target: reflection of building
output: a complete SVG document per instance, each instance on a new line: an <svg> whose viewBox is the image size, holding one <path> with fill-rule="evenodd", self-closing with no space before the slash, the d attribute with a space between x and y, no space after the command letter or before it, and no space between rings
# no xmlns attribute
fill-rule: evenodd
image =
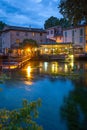
<svg viewBox="0 0 87 130"><path fill-rule="evenodd" d="M47 39L49 39L53 40L58 43L59 43L63 42L63 31L61 26L56 26L46 29L47 33Z"/></svg>
<svg viewBox="0 0 87 130"><path fill-rule="evenodd" d="M36 40L38 44L42 44L42 43L46 42L46 31L42 29L32 28L24 27L10 26L6 26L3 30L0 37L0 51L6 53L10 47L11 48L18 47L21 42L23 42L24 39L31 39Z"/></svg>
<svg viewBox="0 0 87 130"><path fill-rule="evenodd" d="M59 75L60 73L60 75L65 73L72 72L73 66L71 66L71 64L62 63L58 62L52 62L48 63L50 62L46 62L42 63L42 61L39 66L40 66L40 73L43 74L48 74L52 75L53 74Z"/></svg>
<svg viewBox="0 0 87 130"><path fill-rule="evenodd" d="M84 51L87 52L87 25L80 25L80 26L68 28L68 29L63 30L63 41L64 43L69 42L73 43L73 46L75 53L79 53Z"/></svg>

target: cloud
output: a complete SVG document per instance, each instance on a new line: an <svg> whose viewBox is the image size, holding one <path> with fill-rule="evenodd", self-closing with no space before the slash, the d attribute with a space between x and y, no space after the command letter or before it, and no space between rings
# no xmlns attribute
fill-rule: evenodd
<svg viewBox="0 0 87 130"><path fill-rule="evenodd" d="M31 0L34 2L38 3L42 2L42 0Z"/></svg>
<svg viewBox="0 0 87 130"><path fill-rule="evenodd" d="M61 15L59 14L57 6L58 6L57 3L58 0L51 0L53 1L45 0L25 0L27 1L21 0L1 0L0 3L0 20L4 20L8 25L10 23L11 24L24 26L25 24L26 26L30 24L35 27L43 27L45 20L47 20L50 16L61 17Z"/></svg>
<svg viewBox="0 0 87 130"><path fill-rule="evenodd" d="M52 1L57 2L59 0L54 0Z"/></svg>

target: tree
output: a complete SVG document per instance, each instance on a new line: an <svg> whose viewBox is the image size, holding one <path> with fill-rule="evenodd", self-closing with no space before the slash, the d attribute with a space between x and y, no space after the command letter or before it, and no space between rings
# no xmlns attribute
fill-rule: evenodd
<svg viewBox="0 0 87 130"><path fill-rule="evenodd" d="M38 124L34 121L33 120L38 117L38 113L37 108L41 106L41 99L38 99L36 102L34 101L30 103L29 104L27 100L24 100L23 103L23 108L21 108L17 110L11 110L13 111L6 110L2 109L4 110L0 110L0 130L42 130L42 127L37 125Z"/></svg>
<svg viewBox="0 0 87 130"><path fill-rule="evenodd" d="M46 20L44 26L45 29L58 25L59 25L59 19L55 17L52 16Z"/></svg>
<svg viewBox="0 0 87 130"><path fill-rule="evenodd" d="M69 22L70 21L64 18L61 18L59 22L59 25L63 27L64 28L70 27L71 25L71 23Z"/></svg>
<svg viewBox="0 0 87 130"><path fill-rule="evenodd" d="M2 30L6 24L4 22L0 21L0 30Z"/></svg>
<svg viewBox="0 0 87 130"><path fill-rule="evenodd" d="M87 7L86 0L61 0L59 5L58 8L60 9L60 13L67 19L70 19L68 20L72 23L70 24L76 25L81 24L83 21L83 23L87 23Z"/></svg>
<svg viewBox="0 0 87 130"><path fill-rule="evenodd" d="M67 19L63 18L57 19L59 18L55 17L52 16L46 20L44 26L45 29L55 26L60 26L64 28L69 27L71 25L69 21Z"/></svg>
<svg viewBox="0 0 87 130"><path fill-rule="evenodd" d="M29 47L31 49L37 47L38 47L38 45L36 41L32 39L24 39L22 43L20 43L20 47L25 48Z"/></svg>

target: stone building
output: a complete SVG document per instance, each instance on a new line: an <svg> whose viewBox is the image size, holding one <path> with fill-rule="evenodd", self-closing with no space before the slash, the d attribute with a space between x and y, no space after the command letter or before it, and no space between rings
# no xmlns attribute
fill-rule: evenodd
<svg viewBox="0 0 87 130"><path fill-rule="evenodd" d="M32 28L24 27L10 26L6 26L0 34L0 52L2 52L6 54L8 51L8 49L11 49L15 47L18 47L21 42L23 42L24 39L31 39L35 40L38 44L42 44L46 42L46 31L44 29Z"/></svg>
<svg viewBox="0 0 87 130"><path fill-rule="evenodd" d="M74 52L77 53L87 52L87 25L79 25L81 26L71 27L67 29L64 29L63 32L63 41L64 43L71 42L74 49Z"/></svg>
<svg viewBox="0 0 87 130"><path fill-rule="evenodd" d="M61 26L53 26L55 27L51 27L47 29L46 28L47 34L47 39L53 40L57 43L62 43L63 41L63 30Z"/></svg>

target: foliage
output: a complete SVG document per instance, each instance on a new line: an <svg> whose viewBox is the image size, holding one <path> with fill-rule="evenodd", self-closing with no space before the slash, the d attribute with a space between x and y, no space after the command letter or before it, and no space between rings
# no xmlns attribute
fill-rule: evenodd
<svg viewBox="0 0 87 130"><path fill-rule="evenodd" d="M61 0L58 8L60 9L60 13L66 18L69 19L70 22L74 25L82 24L80 23L83 22L87 23L87 7L86 0Z"/></svg>
<svg viewBox="0 0 87 130"><path fill-rule="evenodd" d="M10 79L10 77L7 77L6 74L0 74L0 83L2 83L6 80Z"/></svg>
<svg viewBox="0 0 87 130"><path fill-rule="evenodd" d="M6 24L4 22L0 21L0 30L2 30Z"/></svg>
<svg viewBox="0 0 87 130"><path fill-rule="evenodd" d="M65 28L70 26L70 24L68 20L64 18L59 19L56 17L51 16L51 17L46 20L44 26L45 29L55 26L63 26L61 27Z"/></svg>
<svg viewBox="0 0 87 130"><path fill-rule="evenodd" d="M17 110L11 110L13 111L6 110L4 109L0 110L0 129L5 130L42 130L42 127L37 125L35 121L33 121L33 119L38 117L38 113L37 108L41 106L41 99L38 99L36 102L34 101L30 103L29 104L27 100L24 100L23 103L23 108L21 108Z"/></svg>
<svg viewBox="0 0 87 130"><path fill-rule="evenodd" d="M71 23L69 22L70 21L64 18L61 18L59 24L61 26L64 28L70 27L71 25Z"/></svg>
<svg viewBox="0 0 87 130"><path fill-rule="evenodd" d="M8 52L10 54L14 51L11 49L9 49Z"/></svg>
<svg viewBox="0 0 87 130"><path fill-rule="evenodd" d="M33 49L32 48L38 47L38 45L36 41L32 39L24 39L22 43L20 43L20 47L25 48L29 47L29 48Z"/></svg>
<svg viewBox="0 0 87 130"><path fill-rule="evenodd" d="M55 26L59 24L59 20L55 17L52 16L46 20L44 26L45 29Z"/></svg>

